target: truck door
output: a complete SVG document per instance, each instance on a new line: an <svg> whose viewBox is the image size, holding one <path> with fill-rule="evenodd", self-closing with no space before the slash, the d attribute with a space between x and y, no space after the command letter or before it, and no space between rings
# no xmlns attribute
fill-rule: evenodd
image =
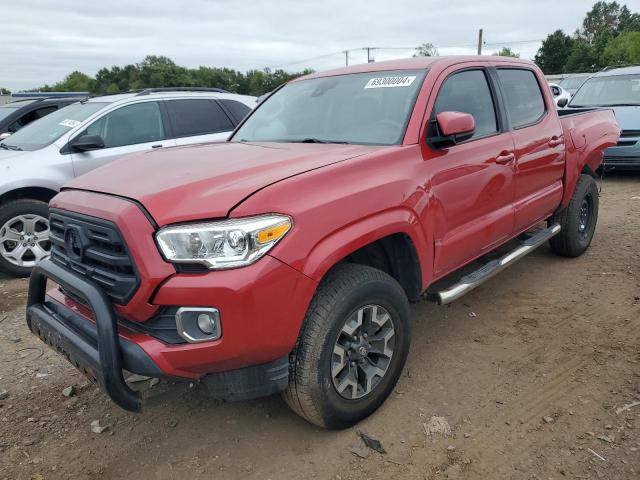
<svg viewBox="0 0 640 480"><path fill-rule="evenodd" d="M75 175L78 176L127 154L149 150L156 148L175 145L175 141L167 139L159 102L153 101L147 101L124 106L107 113L93 122L79 135L97 135L101 137L104 143L104 148L83 152L73 152L72 157Z"/></svg>
<svg viewBox="0 0 640 480"><path fill-rule="evenodd" d="M514 195L514 147L511 135L503 126L503 117L500 113L495 86L483 63L475 67L469 66L462 70L453 68L444 72L436 82L437 96L429 118L432 126L438 112L457 111L471 114L475 121L475 132L471 138L461 143L443 148L426 148L426 164L429 171L432 208L428 208L431 219L423 219L426 225L432 225L435 241L434 274L439 277L453 270L493 248L510 237L513 231L514 217L513 203Z"/></svg>
<svg viewBox="0 0 640 480"><path fill-rule="evenodd" d="M564 154L564 143L562 127L555 111L555 105L545 81L529 67L498 67L497 75L504 100L506 115L512 131L516 157L514 206L515 210L515 229L518 233L551 215L560 203L563 194Z"/></svg>

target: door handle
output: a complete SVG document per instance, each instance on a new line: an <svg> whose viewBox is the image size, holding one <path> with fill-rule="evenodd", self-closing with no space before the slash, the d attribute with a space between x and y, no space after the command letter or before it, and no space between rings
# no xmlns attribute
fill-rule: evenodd
<svg viewBox="0 0 640 480"><path fill-rule="evenodd" d="M564 140L563 140L562 136L554 136L548 141L548 145L551 147L555 147L560 145L563 144Z"/></svg>
<svg viewBox="0 0 640 480"><path fill-rule="evenodd" d="M495 160L497 164L508 164L515 160L515 155L513 152L503 151L497 156Z"/></svg>
<svg viewBox="0 0 640 480"><path fill-rule="evenodd" d="M155 149L157 148L161 148L164 146L161 144L154 144L156 145L152 145L151 148Z"/></svg>

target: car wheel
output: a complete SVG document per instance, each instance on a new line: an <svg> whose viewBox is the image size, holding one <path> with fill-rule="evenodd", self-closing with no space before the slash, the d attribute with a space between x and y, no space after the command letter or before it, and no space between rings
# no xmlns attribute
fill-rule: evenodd
<svg viewBox="0 0 640 480"><path fill-rule="evenodd" d="M568 206L554 214L549 223L559 223L562 231L557 235L551 238L550 243L552 250L557 254L570 257L577 257L586 251L592 240L596 227L599 203L599 195L596 182L591 176L583 174L579 177L572 197Z"/></svg>
<svg viewBox="0 0 640 480"><path fill-rule="evenodd" d="M346 428L373 413L390 394L398 380L406 360L410 343L410 311L407 296L396 280L382 271L366 266L354 264L344 264L337 267L321 282L308 310L296 347L292 354L289 387L283 394L284 399L294 411L312 423L327 428Z"/></svg>
<svg viewBox="0 0 640 480"><path fill-rule="evenodd" d="M19 199L6 204L0 207L0 270L12 276L20 277L29 276L32 269L36 262L49 255L51 247L49 239L48 204L42 201L27 199Z"/></svg>

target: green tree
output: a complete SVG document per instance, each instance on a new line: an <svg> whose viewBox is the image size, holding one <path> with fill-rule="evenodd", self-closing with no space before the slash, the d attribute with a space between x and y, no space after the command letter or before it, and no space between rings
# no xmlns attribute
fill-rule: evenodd
<svg viewBox="0 0 640 480"><path fill-rule="evenodd" d="M611 33L615 34L619 33L621 18L628 10L625 5L625 11L617 1L610 2L602 1L598 1L593 6L591 10L587 13L582 25L582 29L578 31L580 37L589 43L593 43L600 34L607 33Z"/></svg>
<svg viewBox="0 0 640 480"><path fill-rule="evenodd" d="M640 31L625 31L609 42L604 50L603 55L604 62L608 65L625 64L636 64L640 63Z"/></svg>
<svg viewBox="0 0 640 480"><path fill-rule="evenodd" d="M11 91L3 87L0 87L0 95L10 95L11 93Z"/></svg>
<svg viewBox="0 0 640 480"><path fill-rule="evenodd" d="M621 12L619 18L619 23L618 28L620 34L627 31L640 31L640 13L632 13L626 5L622 7Z"/></svg>
<svg viewBox="0 0 640 480"><path fill-rule="evenodd" d="M242 94L261 95L298 76L313 72L309 69L302 72L290 73L280 70L272 71L267 68L263 70L253 70L245 73L227 68L208 67L188 68L176 65L171 59L161 56L147 56L141 63L101 68L97 73L94 79L80 72L74 72L65 78L65 80L52 86L46 85L39 90L44 91L78 90L89 91L94 94L112 94L145 88L162 87L215 87Z"/></svg>
<svg viewBox="0 0 640 480"><path fill-rule="evenodd" d="M93 84L94 80L89 76L79 71L74 71L65 77L64 81L56 83L52 86L47 85L39 90L42 91L67 91L82 92L86 91L89 92L93 91Z"/></svg>
<svg viewBox="0 0 640 480"><path fill-rule="evenodd" d="M562 73L565 65L572 52L574 45L574 41L571 37L567 35L561 30L556 30L544 40L534 59L535 63L542 69L545 74L557 74Z"/></svg>
<svg viewBox="0 0 640 480"><path fill-rule="evenodd" d="M418 57L422 56L427 57L438 56L439 54L438 49L431 43L427 42L422 44L416 48L413 57Z"/></svg>
<svg viewBox="0 0 640 480"><path fill-rule="evenodd" d="M597 66L599 62L594 47L583 40L577 40L575 43L572 51L568 58L564 68L564 73L569 73L592 72Z"/></svg>
<svg viewBox="0 0 640 480"><path fill-rule="evenodd" d="M495 52L491 55L498 56L520 58L520 54L515 52L511 48L507 47L503 47L500 51L496 52Z"/></svg>
<svg viewBox="0 0 640 480"><path fill-rule="evenodd" d="M158 88L163 87L192 86L192 80L189 75L186 68L178 66L170 59L166 57L149 55L138 65L141 88Z"/></svg>

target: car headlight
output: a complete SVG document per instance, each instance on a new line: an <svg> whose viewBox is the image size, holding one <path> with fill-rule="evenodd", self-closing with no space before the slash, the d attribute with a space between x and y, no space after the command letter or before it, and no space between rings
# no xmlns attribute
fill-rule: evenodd
<svg viewBox="0 0 640 480"><path fill-rule="evenodd" d="M266 254L279 240L283 238L292 227L292 221L289 216L271 214L258 216L195 224L186 224L166 227L159 230L156 234L156 239L162 253L167 261L175 263L196 263L203 264L213 270L233 268L250 265Z"/></svg>

